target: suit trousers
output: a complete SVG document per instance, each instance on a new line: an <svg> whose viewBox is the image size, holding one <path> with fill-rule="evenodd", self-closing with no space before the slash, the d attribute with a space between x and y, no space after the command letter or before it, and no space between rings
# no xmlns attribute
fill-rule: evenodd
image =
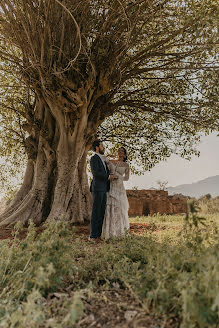
<svg viewBox="0 0 219 328"><path fill-rule="evenodd" d="M94 191L96 192L92 192L92 197L93 201L92 206L92 211L90 224L91 228L90 238L97 238L101 236L102 232L102 228L105 214L106 206L106 192L98 191Z"/></svg>

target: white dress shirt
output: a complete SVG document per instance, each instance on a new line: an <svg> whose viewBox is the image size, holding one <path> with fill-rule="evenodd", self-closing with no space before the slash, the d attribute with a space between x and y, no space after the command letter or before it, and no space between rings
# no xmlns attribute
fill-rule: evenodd
<svg viewBox="0 0 219 328"><path fill-rule="evenodd" d="M106 164L105 159L106 161L106 157L105 156L100 154L101 153L96 153L100 158L104 166L106 173L107 171Z"/></svg>

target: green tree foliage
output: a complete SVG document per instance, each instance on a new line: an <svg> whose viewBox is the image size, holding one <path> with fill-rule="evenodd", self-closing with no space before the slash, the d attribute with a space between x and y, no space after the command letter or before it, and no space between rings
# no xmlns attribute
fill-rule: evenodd
<svg viewBox="0 0 219 328"><path fill-rule="evenodd" d="M27 100L30 96L27 87L20 81L19 81L17 76L13 74L13 70L7 62L2 62L1 64L0 91L0 127L1 131L0 140L0 155L1 159L0 170L0 184L1 192L8 192L17 187L18 182L23 174L26 156L25 155L25 138L27 137L24 129L25 119L24 113Z"/></svg>

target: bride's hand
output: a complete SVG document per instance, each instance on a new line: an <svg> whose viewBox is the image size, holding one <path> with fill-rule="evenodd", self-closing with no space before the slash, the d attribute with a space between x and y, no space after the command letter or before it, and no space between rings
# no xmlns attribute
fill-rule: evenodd
<svg viewBox="0 0 219 328"><path fill-rule="evenodd" d="M108 154L107 157L114 159L116 158L116 155L112 154Z"/></svg>
<svg viewBox="0 0 219 328"><path fill-rule="evenodd" d="M110 181L115 180L119 179L117 178L119 177L113 174L109 174L111 175L109 177Z"/></svg>
<svg viewBox="0 0 219 328"><path fill-rule="evenodd" d="M109 164L110 160L109 160L108 156L105 156L105 160L106 164Z"/></svg>

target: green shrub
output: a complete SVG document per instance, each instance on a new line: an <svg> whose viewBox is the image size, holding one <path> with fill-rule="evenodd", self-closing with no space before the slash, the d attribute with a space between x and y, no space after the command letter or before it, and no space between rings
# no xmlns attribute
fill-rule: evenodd
<svg viewBox="0 0 219 328"><path fill-rule="evenodd" d="M155 233L149 231L140 236L133 234L122 239L114 239L109 242L104 242L98 247L92 246L87 242L75 235L66 223L52 221L47 223L44 230L38 235L33 224L29 226L27 236L22 240L18 240L19 228L13 241L8 240L0 242L0 327L75 327L77 320L82 317L85 307L83 303L84 291L117 288L129 290L131 295L140 301L143 307L147 309L154 315L170 318L177 318L182 328L205 328L212 327L216 328L219 321L219 295L217 286L219 285L219 258L218 227L207 219L204 227L199 225L196 212L187 219L187 228L169 238L156 238Z"/></svg>
<svg viewBox="0 0 219 328"><path fill-rule="evenodd" d="M39 327L41 323L45 320L44 308L47 296L65 286L67 286L72 279L76 269L72 253L71 241L72 235L67 224L62 222L49 221L45 226L45 230L38 234L36 233L36 229L32 223L29 225L26 237L22 240L18 239L19 232L23 226L17 226L15 232L15 237L13 241L7 240L0 242L0 322L2 327Z"/></svg>
<svg viewBox="0 0 219 328"><path fill-rule="evenodd" d="M204 214L218 214L219 212L219 196L212 198L208 194L200 198L197 202L200 208L200 211Z"/></svg>

